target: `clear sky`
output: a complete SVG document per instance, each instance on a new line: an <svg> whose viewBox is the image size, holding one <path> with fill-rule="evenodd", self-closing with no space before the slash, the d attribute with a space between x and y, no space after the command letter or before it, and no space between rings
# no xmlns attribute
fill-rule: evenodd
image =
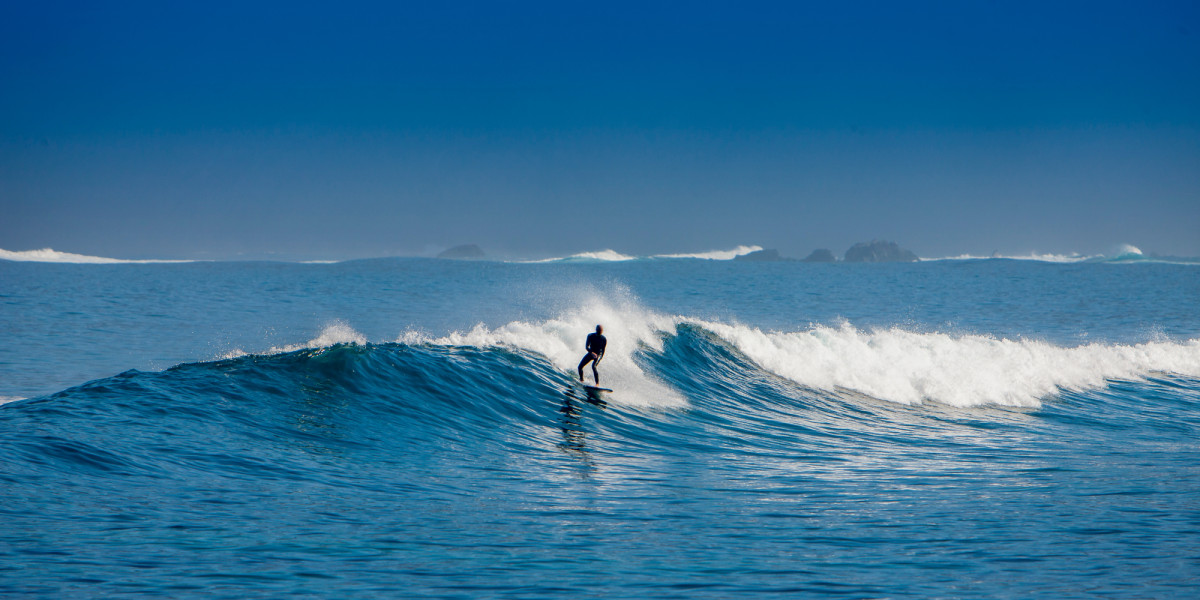
<svg viewBox="0 0 1200 600"><path fill-rule="evenodd" d="M925 257L965 254L1103 253L1124 242L1161 254L1200 256L1200 2L1172 2L564 2L202 3L4 2L0 6L0 248L55 250L124 258L351 257L430 254L455 244L477 243L493 254L538 257L609 248L629 254L701 251L753 243L799 257L818 247L842 254L853 242L889 238Z"/></svg>

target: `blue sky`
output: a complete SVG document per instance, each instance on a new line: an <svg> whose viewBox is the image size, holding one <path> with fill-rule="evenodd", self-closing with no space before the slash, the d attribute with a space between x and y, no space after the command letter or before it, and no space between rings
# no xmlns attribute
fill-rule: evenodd
<svg viewBox="0 0 1200 600"><path fill-rule="evenodd" d="M840 254L855 241L890 238L924 256L1032 252L1105 252L1123 242L1164 254L1200 256L1200 6L1189 2L505 3L207 3L181 7L166 3L6 3L0 16L0 249L42 249L131 258L348 257L426 254L460 243L478 243L496 255L545 256L606 248L636 254L695 251L758 243L796 257L822 246Z"/></svg>

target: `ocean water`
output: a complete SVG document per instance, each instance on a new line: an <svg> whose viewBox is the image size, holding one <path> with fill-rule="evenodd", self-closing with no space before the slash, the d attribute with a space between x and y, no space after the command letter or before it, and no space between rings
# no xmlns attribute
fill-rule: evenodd
<svg viewBox="0 0 1200 600"><path fill-rule="evenodd" d="M214 262L130 263L69 258L61 262L0 262L0 595L34 598L164 597L188 598L1195 598L1200 591L1200 265L1125 256L1117 260L948 260L903 264L750 263L726 260L733 252L661 259L594 253L534 264L393 258L324 264ZM603 323L610 348L599 369L612 394L589 398L573 379L584 336Z"/></svg>

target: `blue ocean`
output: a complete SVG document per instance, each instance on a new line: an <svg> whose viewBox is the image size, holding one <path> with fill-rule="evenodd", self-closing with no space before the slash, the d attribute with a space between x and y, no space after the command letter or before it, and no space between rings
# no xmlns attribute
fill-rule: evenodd
<svg viewBox="0 0 1200 600"><path fill-rule="evenodd" d="M1132 255L1111 258L969 258L878 264L737 261L728 253L633 258L610 251L533 263L396 258L324 263L252 262L0 261L0 596L62 598L1196 598L1200 588L1200 263ZM587 394L575 378L585 336L603 324L609 347L599 369L604 395Z"/></svg>

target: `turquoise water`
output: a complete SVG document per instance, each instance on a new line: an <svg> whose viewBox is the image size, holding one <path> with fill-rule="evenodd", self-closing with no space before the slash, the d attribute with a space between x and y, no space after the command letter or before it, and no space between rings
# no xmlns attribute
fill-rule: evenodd
<svg viewBox="0 0 1200 600"><path fill-rule="evenodd" d="M0 262L0 426L0 592L35 598L153 596L179 597L678 598L774 597L905 598L1191 598L1200 581L1200 268L1184 264L974 260L872 265L675 260L531 264L387 259L334 264L220 263L79 265ZM584 337L599 322L610 339L600 374L613 393L590 399L572 379Z"/></svg>

